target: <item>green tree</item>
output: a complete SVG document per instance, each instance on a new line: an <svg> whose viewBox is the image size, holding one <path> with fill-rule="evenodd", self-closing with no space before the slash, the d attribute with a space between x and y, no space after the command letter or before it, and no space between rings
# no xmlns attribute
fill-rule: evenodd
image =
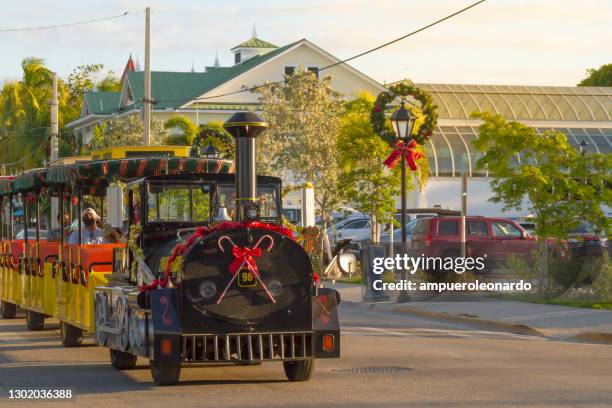
<svg viewBox="0 0 612 408"><path fill-rule="evenodd" d="M50 101L52 97L52 73L44 64L43 59L31 57L22 60L22 78L17 81L5 83L0 94L0 138L6 142L6 148L0 151L0 161L4 163L15 163L5 170L14 174L15 170L41 166L49 154ZM68 104L68 91L64 82L58 81L59 107L59 120L60 132L64 124L76 118L78 112Z"/></svg>
<svg viewBox="0 0 612 408"><path fill-rule="evenodd" d="M612 176L609 171L612 166L612 155L604 155L596 153L581 155L569 143L565 134L551 131L539 136L534 129L515 121L508 122L502 116L486 112L482 112L472 115L485 121L479 128L479 137L472 143L483 155L476 164L481 168L487 168L491 177L492 201L504 203L504 210L515 209L520 210L525 207L536 216L536 235L544 237L566 237L569 230L576 227L580 220L587 220L603 230L607 230L607 220L601 206L612 204ZM516 160L520 155L520 163Z"/></svg>
<svg viewBox="0 0 612 408"><path fill-rule="evenodd" d="M144 128L142 120L138 114L131 114L127 116L113 120L107 121L94 129L94 135L89 148L93 150L116 146L133 146L142 144ZM168 133L160 120L152 119L151 124L151 145L160 145Z"/></svg>
<svg viewBox="0 0 612 408"><path fill-rule="evenodd" d="M163 125L168 134L163 140L163 144L174 145L183 145L190 146L193 142L198 130L197 126L187 117L182 115L176 115L167 120Z"/></svg>
<svg viewBox="0 0 612 408"><path fill-rule="evenodd" d="M593 86L608 87L612 86L612 64L605 64L596 69L587 69L587 76L577 86Z"/></svg>
<svg viewBox="0 0 612 408"><path fill-rule="evenodd" d="M122 85L118 77L114 75L113 71L109 71L107 75L100 80L97 84L97 88L99 91L114 92L120 92L122 88Z"/></svg>
<svg viewBox="0 0 612 408"><path fill-rule="evenodd" d="M479 137L472 143L483 155L476 164L481 168L486 168L493 179L490 184L493 194L491 201L504 203L504 210L527 208L536 218L536 235L541 237L538 241L538 253L540 257L538 295L543 296L553 295L560 290L581 282L577 269L568 271L562 267L568 262L559 263L559 259L549 252L548 237L566 238L569 230L576 227L581 220L589 221L601 230L608 231L608 223L601 206L612 204L612 176L610 172L612 165L612 156L595 153L581 155L568 143L566 135L560 132L549 131L539 136L534 129L517 122L508 122L500 115L484 112L472 114L484 121L479 130ZM571 272L572 278L567 279Z"/></svg>
<svg viewBox="0 0 612 408"><path fill-rule="evenodd" d="M105 65L98 63L77 66L69 75L66 82L69 94L68 103L80 112L83 96L86 91L91 91L95 88L101 91L118 92L121 90L121 84L112 71L108 71L104 77L100 80L96 79L102 74Z"/></svg>
<svg viewBox="0 0 612 408"><path fill-rule="evenodd" d="M285 83L272 85L258 89L261 96L261 108L263 117L269 124L269 130L258 138L258 172L263 173L274 171L297 183L310 182L314 187L318 212L324 220L323 229L327 226L333 210L338 208L344 197L344 189L340 182L341 171L338 148L338 138L340 127L340 119L343 106L341 95L331 89L331 77L319 78L313 74L308 74L302 66L297 68L295 75L286 77Z"/></svg>
<svg viewBox="0 0 612 408"><path fill-rule="evenodd" d="M359 211L370 214L372 221L372 241L378 241L380 237L379 223L392 222L395 211L395 198L400 192L400 176L399 165L390 172L382 163L391 151L387 142L382 140L380 136L373 132L369 117L376 97L364 91L357 98L346 103L346 109L343 116L338 141L338 149L340 156L340 163L343 173L340 179L345 188L348 198Z"/></svg>

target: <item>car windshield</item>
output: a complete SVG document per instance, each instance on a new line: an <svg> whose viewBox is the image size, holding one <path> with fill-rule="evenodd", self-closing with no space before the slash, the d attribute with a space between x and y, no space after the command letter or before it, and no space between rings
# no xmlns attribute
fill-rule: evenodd
<svg viewBox="0 0 612 408"><path fill-rule="evenodd" d="M413 232L418 220L412 220L406 224L406 231L408 235L411 235ZM394 241L398 241L401 240L401 228L398 228L394 230Z"/></svg>
<svg viewBox="0 0 612 408"><path fill-rule="evenodd" d="M334 224L329 228L332 229L340 229L342 228L351 222L356 221L354 220L366 219L366 217L355 216L351 216Z"/></svg>
<svg viewBox="0 0 612 408"><path fill-rule="evenodd" d="M36 237L36 229L28 228L28 239L33 241ZM19 231L18 231L16 235L15 234L15 239L24 239L25 237L24 231L23 229ZM47 230L40 230L40 239L47 239Z"/></svg>
<svg viewBox="0 0 612 408"><path fill-rule="evenodd" d="M579 226L576 228L569 231L571 233L577 234L594 233L596 232L594 226L591 224L587 222L580 222Z"/></svg>

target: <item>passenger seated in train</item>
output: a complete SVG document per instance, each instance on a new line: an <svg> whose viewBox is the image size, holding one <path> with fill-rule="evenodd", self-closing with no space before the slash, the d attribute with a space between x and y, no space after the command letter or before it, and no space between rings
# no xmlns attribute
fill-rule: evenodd
<svg viewBox="0 0 612 408"><path fill-rule="evenodd" d="M58 226L58 227L50 230L48 237L48 241L60 241L62 230L61 226ZM70 218L69 214L64 214L64 221L63 223L65 234L67 234L70 228ZM61 224L61 218L59 213L58 212L57 219L58 225Z"/></svg>
<svg viewBox="0 0 612 408"><path fill-rule="evenodd" d="M102 229L97 227L96 222L101 219L93 208L86 208L82 214L82 219L83 227L81 233L81 243L86 245L89 244L101 244L105 243L104 233ZM78 230L72 232L69 238L69 244L79 244Z"/></svg>

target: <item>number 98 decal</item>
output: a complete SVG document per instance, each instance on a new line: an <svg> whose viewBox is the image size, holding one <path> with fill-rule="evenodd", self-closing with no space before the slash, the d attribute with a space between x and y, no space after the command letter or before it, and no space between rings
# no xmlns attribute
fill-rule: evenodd
<svg viewBox="0 0 612 408"><path fill-rule="evenodd" d="M252 287L256 286L257 282L251 271L250 271L245 267L238 272L238 285L241 287Z"/></svg>

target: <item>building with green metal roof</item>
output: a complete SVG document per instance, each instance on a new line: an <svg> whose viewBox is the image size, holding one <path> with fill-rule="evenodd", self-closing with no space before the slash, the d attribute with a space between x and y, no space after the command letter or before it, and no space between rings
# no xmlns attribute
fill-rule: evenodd
<svg viewBox="0 0 612 408"><path fill-rule="evenodd" d="M235 57L235 65L222 67L217 64L205 67L203 71L181 72L152 71L151 76L153 106L152 107L152 118L164 121L177 114L188 116L194 123L203 124L213 120L223 121L236 111L258 109L258 94L249 92L243 92L233 95L215 97L249 88L260 83L279 81L299 65L318 73L318 68L340 61L307 40L302 39L280 47L258 38L255 31L253 37L231 49ZM100 92L92 91L85 94L80 118L66 125L82 137L83 143L87 144L92 138L94 128L105 121L141 112L144 91L144 72L136 70L135 64L127 62L125 71L122 76L122 92ZM336 89L349 97L363 89L375 94L385 89L382 85L346 64L342 64L328 71L332 78Z"/></svg>
<svg viewBox="0 0 612 408"><path fill-rule="evenodd" d="M566 134L570 143L577 148L581 142L586 142L589 150L607 154L612 153L612 88L442 84L416 84L431 94L438 107L439 119L437 128L425 146L430 163L431 177L424 191L411 193L410 205L414 207L429 207L438 205L444 208L460 209L460 177L465 172L469 178L469 210L470 214L501 215L501 206L487 201L490 196L489 179L486 170L475 168L479 155L470 144L477 136L479 120L469 117L473 111L491 111L534 127L540 134L550 129L560 130ZM196 123L203 124L212 120L223 121L237 110L256 110L259 104L257 92L239 92L255 85L281 80L301 65L318 74L320 68L339 62L337 58L305 39L299 40L281 47L260 39L254 31L252 38L232 48L235 64L228 67L208 66L201 72L152 72L153 119L164 120L178 114L187 116ZM96 125L104 121L140 112L144 86L144 73L131 68L123 77L123 88L120 93L90 92L85 94L81 118L67 125L83 135L83 141L87 143ZM332 86L348 99L363 89L375 95L385 89L383 85L346 64L338 64L323 74L332 76Z"/></svg>

